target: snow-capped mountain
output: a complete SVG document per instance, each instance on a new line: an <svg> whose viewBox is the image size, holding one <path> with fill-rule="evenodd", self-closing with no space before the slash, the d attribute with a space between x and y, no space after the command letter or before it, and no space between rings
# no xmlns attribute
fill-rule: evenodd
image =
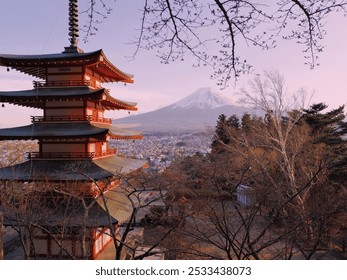
<svg viewBox="0 0 347 280"><path fill-rule="evenodd" d="M190 95L170 105L157 110L145 113L114 120L114 124L134 127L143 131L143 133L160 132L174 132L201 131L206 130L207 127L215 127L219 115L224 113L227 117L235 114L241 117L244 112L251 112L249 108L233 105L232 103L228 98L224 97L217 92L212 90L209 88L201 88Z"/></svg>
<svg viewBox="0 0 347 280"><path fill-rule="evenodd" d="M232 105L232 102L226 97L224 97L217 92L213 90L210 88L201 88L196 91L190 95L173 104L171 105L173 105L172 109L179 108L198 108L204 110L209 110L217 108L226 105Z"/></svg>

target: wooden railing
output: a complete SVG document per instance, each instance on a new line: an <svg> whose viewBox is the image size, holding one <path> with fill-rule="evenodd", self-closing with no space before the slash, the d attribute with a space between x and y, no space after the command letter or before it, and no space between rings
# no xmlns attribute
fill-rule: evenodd
<svg viewBox="0 0 347 280"><path fill-rule="evenodd" d="M108 118L90 116L80 115L72 115L68 116L31 116L31 119L33 123L52 122L60 122L79 121L90 121L95 122L112 123L112 119Z"/></svg>
<svg viewBox="0 0 347 280"><path fill-rule="evenodd" d="M56 87L72 87L89 86L95 88L100 88L100 86L97 86L96 82L91 81L71 80L62 80L58 81L33 81L33 84L34 88Z"/></svg>
<svg viewBox="0 0 347 280"><path fill-rule="evenodd" d="M110 149L106 151L101 153L89 152L28 152L27 154L27 158L30 159L88 159L95 158L112 155L115 155L117 151L116 149Z"/></svg>

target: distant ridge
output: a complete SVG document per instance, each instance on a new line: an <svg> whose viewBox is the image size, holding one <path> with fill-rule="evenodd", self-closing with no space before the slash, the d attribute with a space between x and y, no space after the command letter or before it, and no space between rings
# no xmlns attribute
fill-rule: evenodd
<svg viewBox="0 0 347 280"><path fill-rule="evenodd" d="M200 88L190 95L168 106L149 112L141 114L113 120L113 123L118 125L135 127L143 131L143 133L164 132L193 132L204 131L209 127L215 127L219 114L224 114L228 116L235 114L241 117L245 111L250 113L254 110L241 106L233 105L230 99L221 95L210 88Z"/></svg>

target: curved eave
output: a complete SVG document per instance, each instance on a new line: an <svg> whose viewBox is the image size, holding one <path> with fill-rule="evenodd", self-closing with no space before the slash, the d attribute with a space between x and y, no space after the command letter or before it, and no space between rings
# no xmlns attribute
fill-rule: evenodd
<svg viewBox="0 0 347 280"><path fill-rule="evenodd" d="M87 217L85 217L85 205L82 204L81 200L72 196L68 200L56 202L60 198L55 195L55 203L52 205L48 204L46 210L47 212L44 219L40 213L29 215L27 223L38 223L42 226L70 228L68 227L83 227L92 228L109 226L111 221L113 225L118 223L118 220L110 213L104 209L100 203L93 203L90 201L87 205L91 205L88 211ZM9 212L4 219L4 226L9 226L18 225L19 220L14 213ZM111 202L106 204L114 209L116 206ZM124 214L119 211L114 214ZM120 218L123 219L125 215L121 215ZM45 206L42 205L43 210ZM123 207L123 204L119 205ZM21 225L23 222L21 219Z"/></svg>
<svg viewBox="0 0 347 280"><path fill-rule="evenodd" d="M149 164L146 160L142 160L123 157L118 156L114 155L115 156L111 156L98 159L94 159L93 162L95 164L104 170L108 171L109 173L114 175L125 174L132 172L139 169L144 168Z"/></svg>
<svg viewBox="0 0 347 280"><path fill-rule="evenodd" d="M102 50L86 53L58 53L52 54L30 55L22 55L4 54L0 54L0 66L8 67L32 76L44 79L46 78L46 67L60 67L71 66L88 65L97 63L102 52Z"/></svg>
<svg viewBox="0 0 347 280"><path fill-rule="evenodd" d="M29 90L0 92L0 103L8 103L16 105L44 109L44 101L66 101L85 100L100 101L103 107L107 110L122 110L137 111L136 107L137 103L124 101L114 98L108 93L109 91L103 88L99 89L92 89L86 86L84 87L72 87L50 88L40 88Z"/></svg>
<svg viewBox="0 0 347 280"><path fill-rule="evenodd" d="M0 66L5 66L38 78L45 79L46 77L46 67L86 66L87 68L100 75L102 82L116 82L133 83L133 75L125 73L113 65L106 57L103 51L101 49L93 52L83 53L76 52L70 53L62 53L34 55L24 55L0 54Z"/></svg>
<svg viewBox="0 0 347 280"><path fill-rule="evenodd" d="M120 188L116 188L105 192L103 194L96 198L96 202L107 212L120 223L122 223L129 220L133 209L132 202L128 196L128 193Z"/></svg>
<svg viewBox="0 0 347 280"><path fill-rule="evenodd" d="M112 97L106 89L102 103L104 107L110 110L119 110L119 109L131 111L136 111L139 109L136 107L137 103L120 100Z"/></svg>
<svg viewBox="0 0 347 280"><path fill-rule="evenodd" d="M107 58L102 50L100 50L100 53L99 60L98 64L87 67L96 72L103 78L103 82L117 82L132 83L134 82L133 77L133 75L124 72L119 69L112 64Z"/></svg>
<svg viewBox="0 0 347 280"><path fill-rule="evenodd" d="M16 91L12 91L0 92L0 103L7 103L21 106L44 109L44 101L58 101L93 100L97 101L102 100L102 95L105 91L105 89L93 89L86 87L72 87L50 88L39 88L30 90Z"/></svg>
<svg viewBox="0 0 347 280"><path fill-rule="evenodd" d="M97 127L103 128L107 128L108 130L108 137L109 135L110 139L119 140L141 140L142 138L141 132L125 129L120 128L116 126L109 124L97 123L92 124Z"/></svg>
<svg viewBox="0 0 347 280"><path fill-rule="evenodd" d="M0 129L0 140L18 140L41 139L46 139L59 138L63 139L70 138L104 137L107 135L112 139L125 140L129 139L134 140L142 139L141 132L122 129L111 125L112 124L98 123L90 123L86 121L81 122L53 123L40 123L18 127Z"/></svg>
<svg viewBox="0 0 347 280"><path fill-rule="evenodd" d="M146 167L147 161L122 157L114 155L112 156L91 160L82 160L78 161L74 160L34 160L3 168L0 168L0 180L33 181L82 181L99 180L117 175L128 173Z"/></svg>
<svg viewBox="0 0 347 280"><path fill-rule="evenodd" d="M96 64L89 66L86 67L100 76L101 80L101 82L106 83L120 82L127 83L134 83L134 81L131 75L126 74L115 67L108 64L109 63L105 64L104 61L101 61Z"/></svg>
<svg viewBox="0 0 347 280"><path fill-rule="evenodd" d="M108 133L108 128L102 128L91 125L89 122L75 122L73 123L41 123L18 127L0 129L0 140L23 140L34 139L69 138L81 138L102 136Z"/></svg>

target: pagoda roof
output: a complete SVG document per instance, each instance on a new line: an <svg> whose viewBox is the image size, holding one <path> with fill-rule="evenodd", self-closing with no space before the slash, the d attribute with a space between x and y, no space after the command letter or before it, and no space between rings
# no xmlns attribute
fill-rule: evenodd
<svg viewBox="0 0 347 280"><path fill-rule="evenodd" d="M41 79L46 79L47 67L61 67L84 66L100 76L102 82L118 82L133 83L133 75L123 72L112 64L106 57L103 51L101 49L96 51L84 53L76 52L68 52L50 54L28 55L0 54L0 66L5 66Z"/></svg>
<svg viewBox="0 0 347 280"><path fill-rule="evenodd" d="M24 213L21 217L21 224L26 223L38 224L45 227L52 228L59 228L90 227L90 228L110 226L110 222L115 225L119 221L106 211L96 202L90 201L91 198L83 198L86 205L90 205L87 217L85 217L86 211L81 198L75 198L71 196L67 199L60 203L56 198L50 205L39 205L37 209L33 206L34 210L41 210L37 213L28 212L26 216ZM9 210L4 218L3 223L4 226L9 226L18 225L18 217L14 211ZM34 205L40 201L34 198L33 205ZM122 220L123 216L121 216Z"/></svg>
<svg viewBox="0 0 347 280"><path fill-rule="evenodd" d="M99 204L101 208L108 212L113 218L117 219L119 225L129 220L132 213L133 208L132 203L128 195L130 194L121 188L119 187L107 191L103 193L103 194L96 198L97 203Z"/></svg>
<svg viewBox="0 0 347 280"><path fill-rule="evenodd" d="M130 218L133 208L127 192L126 192L121 188L115 188L105 192L95 199L94 197L84 197L82 203L82 198L71 196L67 199L63 197L59 198L59 193L51 193L53 200L46 199L41 202L38 209L45 210L43 214L41 210L37 213L37 217L33 217L32 213L28 212L28 218L27 222L38 223L42 226L57 227L79 227L83 226L92 227L106 227L110 226L110 222L113 224L121 224L125 222ZM12 226L17 224L18 220L15 213L7 212L3 222L4 226ZM40 193L34 197L33 205L39 201ZM88 216L85 220L85 212L87 206L88 208ZM21 219L24 220L26 216L22 215ZM45 198L50 198L46 194Z"/></svg>
<svg viewBox="0 0 347 280"><path fill-rule="evenodd" d="M144 167L147 165L147 161L143 160L122 157L115 155L113 156L106 157L95 159L79 160L30 160L23 163L3 168L0 169L0 180L33 181L80 181L101 180L101 179L128 173Z"/></svg>
<svg viewBox="0 0 347 280"><path fill-rule="evenodd" d="M107 123L91 123L87 121L77 121L75 122L53 123L35 123L30 125L11 128L0 129L0 140L42 139L43 138L50 139L63 138L81 138L105 135L109 135L113 139L142 139L140 132L123 129Z"/></svg>
<svg viewBox="0 0 347 280"><path fill-rule="evenodd" d="M109 90L103 88L99 89L93 89L86 86L79 87L70 87L48 88L38 88L30 90L12 91L0 91L0 102L5 102L23 106L44 109L44 102L49 100L58 101L88 100L99 101L104 108L108 110L117 110L121 109L135 111L137 103L120 100L115 98L110 95Z"/></svg>

